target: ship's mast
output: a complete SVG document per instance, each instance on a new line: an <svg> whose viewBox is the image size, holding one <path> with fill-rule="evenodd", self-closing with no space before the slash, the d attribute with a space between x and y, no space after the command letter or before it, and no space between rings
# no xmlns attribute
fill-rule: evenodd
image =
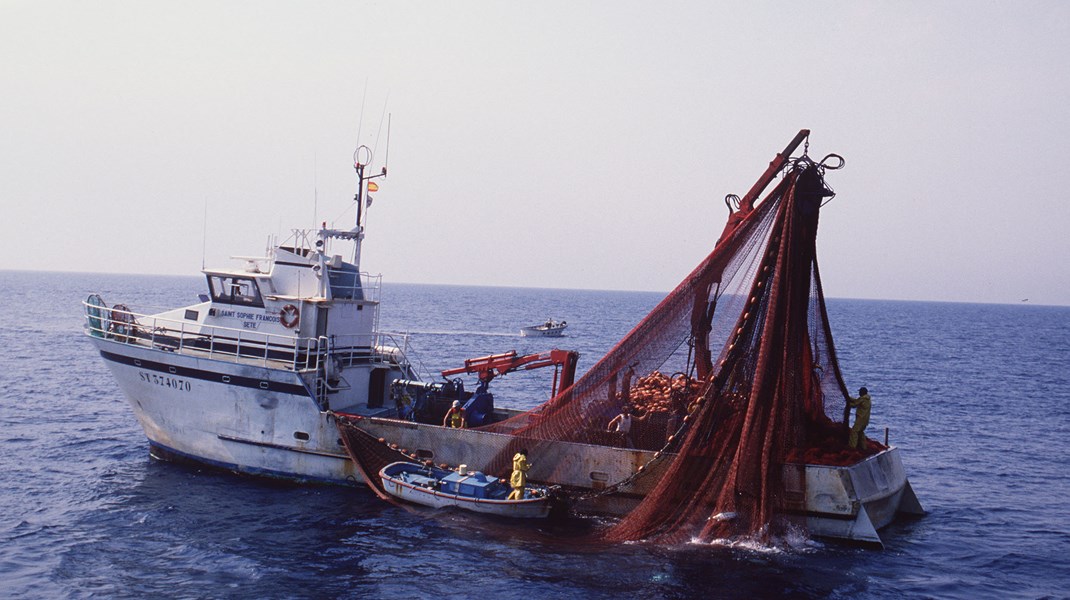
<svg viewBox="0 0 1070 600"><path fill-rule="evenodd" d="M358 177L358 187L355 197L355 201L357 205L357 212L355 234L356 232L353 262L359 268L361 247L364 236L365 204L366 188L370 180L387 176L387 167L383 167L379 174L365 176L365 169L371 162L373 157L371 149L365 145L361 145L354 151L354 167Z"/></svg>

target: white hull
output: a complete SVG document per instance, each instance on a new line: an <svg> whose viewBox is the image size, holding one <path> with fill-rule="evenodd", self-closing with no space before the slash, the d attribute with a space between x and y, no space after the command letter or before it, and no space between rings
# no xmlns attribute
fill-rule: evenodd
<svg viewBox="0 0 1070 600"><path fill-rule="evenodd" d="M797 499L790 508L793 513L804 515L809 531L815 535L881 545L878 530L892 522L898 513L917 515L925 514L909 483L897 448L893 447L848 467L805 465L805 496L801 491L798 466L786 465L783 470L784 485L789 496ZM528 448L538 448L529 476L532 481L596 491L631 477L641 465L651 476L636 478L612 495L590 497L575 508L580 512L621 516L631 511L656 484L669 461L653 461L655 452L575 443L529 440ZM493 457L506 451L513 439L508 435L465 429L451 429L370 417L361 421L360 427L374 437L381 437L437 462L452 464L466 463L470 469L482 471L490 469L492 465L480 463L475 457Z"/></svg>
<svg viewBox="0 0 1070 600"><path fill-rule="evenodd" d="M520 332L521 336L526 337L561 337L564 335L564 331L567 325L561 325L563 326L550 327L548 328L544 326L530 327L521 328Z"/></svg>
<svg viewBox="0 0 1070 600"><path fill-rule="evenodd" d="M157 457L193 461L246 474L281 478L298 481L349 485L366 483L346 453L333 418L321 412L298 372L180 354L110 340L91 337L129 402ZM806 499L796 509L805 514L810 531L817 535L881 544L877 530L890 523L898 512L919 514L923 512L909 484L897 450L893 448L850 467L806 466ZM637 466L651 462L652 452L560 442L546 445L547 455L532 468L532 480L594 490L629 477ZM473 463L474 456L490 456L506 447L512 437L464 429L449 429L388 419L371 418L362 420L363 429L451 464L467 463L476 470L487 466ZM640 479L622 489L623 494L591 498L579 511L621 515L635 506L658 476ZM472 510L502 514L500 507L474 508L469 500L451 499L447 495L412 497L419 491L388 489L392 494L429 506L460 506ZM569 466L552 474L539 472L540 464ZM793 469L785 468L785 481L790 490ZM659 462L649 466L657 471Z"/></svg>
<svg viewBox="0 0 1070 600"><path fill-rule="evenodd" d="M122 390L157 457L185 459L247 474L305 481L341 484L364 483L342 447L335 422L320 410L297 372L192 356L91 337Z"/></svg>

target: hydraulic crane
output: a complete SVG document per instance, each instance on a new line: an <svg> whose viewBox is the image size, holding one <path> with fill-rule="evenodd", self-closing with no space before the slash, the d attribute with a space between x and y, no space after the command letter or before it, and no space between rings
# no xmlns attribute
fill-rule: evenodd
<svg viewBox="0 0 1070 600"><path fill-rule="evenodd" d="M488 384L495 378L520 369L529 370L553 365L555 369L551 398L556 396L559 389L563 391L573 384L579 355L574 351L554 349L548 352L518 356L515 350L505 353L466 359L463 367L444 370L440 373L446 378L461 374L477 374L480 382L480 389L485 390Z"/></svg>
<svg viewBox="0 0 1070 600"><path fill-rule="evenodd" d="M398 408L398 417L426 423L439 423L454 400L462 403L469 426L481 426L495 421L493 394L488 389L489 383L495 378L520 369L528 370L550 366L556 367L551 398L574 383L579 354L573 351L555 349L549 352L519 356L515 351L464 360L464 366L440 372L447 381L437 382L425 382L395 379L391 386L391 393ZM478 374L479 384L474 392L465 392L463 380L448 378L462 374Z"/></svg>

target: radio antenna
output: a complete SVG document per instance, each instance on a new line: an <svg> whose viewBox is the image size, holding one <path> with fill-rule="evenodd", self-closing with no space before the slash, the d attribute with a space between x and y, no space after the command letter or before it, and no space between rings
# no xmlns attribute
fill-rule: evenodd
<svg viewBox="0 0 1070 600"><path fill-rule="evenodd" d="M379 127L378 127L376 140L373 152L377 152L379 140L380 140L383 121L386 120L387 112L386 112L389 96L388 92L387 98L384 102L383 114L381 115Z"/></svg>
<svg viewBox="0 0 1070 600"><path fill-rule="evenodd" d="M388 131L387 132L387 141L385 154L384 165L384 169L388 168L389 156L390 134L390 129L391 119L392 115L388 113L387 118Z"/></svg>
<svg viewBox="0 0 1070 600"><path fill-rule="evenodd" d="M318 157L316 153L314 153L314 201L313 224L312 230L315 230L318 219Z"/></svg>
<svg viewBox="0 0 1070 600"><path fill-rule="evenodd" d="M204 197L204 210L202 224L202 272L205 268L206 256L206 237L207 225L208 203L206 194Z"/></svg>
<svg viewBox="0 0 1070 600"><path fill-rule="evenodd" d="M358 148L361 143L360 139L362 128L364 111L366 102L367 91L368 85L368 79L366 76L365 86L362 101L360 116L358 123L357 139L356 141Z"/></svg>

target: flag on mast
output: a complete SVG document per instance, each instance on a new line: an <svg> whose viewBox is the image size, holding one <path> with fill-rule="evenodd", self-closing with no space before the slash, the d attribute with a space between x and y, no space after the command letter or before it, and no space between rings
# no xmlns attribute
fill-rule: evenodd
<svg viewBox="0 0 1070 600"><path fill-rule="evenodd" d="M375 182L368 182L367 187L367 191L370 192L376 192L380 189L379 188L378 184Z"/></svg>

